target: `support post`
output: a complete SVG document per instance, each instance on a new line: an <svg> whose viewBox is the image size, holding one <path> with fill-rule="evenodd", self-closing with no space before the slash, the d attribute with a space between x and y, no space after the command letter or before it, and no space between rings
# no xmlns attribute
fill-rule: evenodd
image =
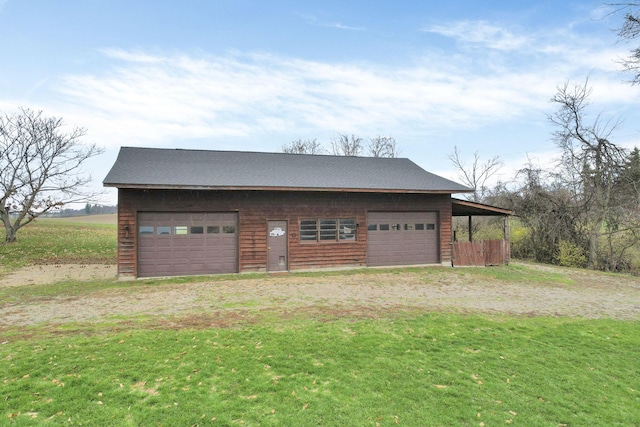
<svg viewBox="0 0 640 427"><path fill-rule="evenodd" d="M504 260L506 264L509 264L510 260L510 218L507 214L504 218L504 234L505 256L505 260Z"/></svg>

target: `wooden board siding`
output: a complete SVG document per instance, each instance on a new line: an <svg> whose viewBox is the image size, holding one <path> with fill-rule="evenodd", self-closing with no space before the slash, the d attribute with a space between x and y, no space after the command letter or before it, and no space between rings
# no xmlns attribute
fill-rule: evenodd
<svg viewBox="0 0 640 427"><path fill-rule="evenodd" d="M499 240L483 240L470 242L466 241L458 242L453 242L453 266L484 266L509 264L509 242L504 238Z"/></svg>
<svg viewBox="0 0 640 427"><path fill-rule="evenodd" d="M509 245L506 239L500 240L484 240L484 257L485 265L503 265L509 263L508 249Z"/></svg>
<svg viewBox="0 0 640 427"><path fill-rule="evenodd" d="M453 266L485 266L484 255L484 246L482 241L471 242L467 241L453 242Z"/></svg>
<svg viewBox="0 0 640 427"><path fill-rule="evenodd" d="M240 272L265 271L267 266L267 220L288 220L289 270L349 266L365 266L367 245L367 212L372 211L436 211L441 221L439 225L440 262L447 263L451 261L451 200L449 194L401 194L310 192L246 191L148 190L120 188L119 192L118 235L118 270L120 276L137 276L137 227L136 220L138 212L238 212L238 268ZM300 221L308 218L355 218L357 225L357 241L308 243L300 241Z"/></svg>
<svg viewBox="0 0 640 427"><path fill-rule="evenodd" d="M123 191L118 191L118 202L119 206L118 213L118 276L137 276L137 259L136 232L137 228L136 223L136 211L132 209L121 209L123 198L122 199ZM125 202L128 200L125 197Z"/></svg>

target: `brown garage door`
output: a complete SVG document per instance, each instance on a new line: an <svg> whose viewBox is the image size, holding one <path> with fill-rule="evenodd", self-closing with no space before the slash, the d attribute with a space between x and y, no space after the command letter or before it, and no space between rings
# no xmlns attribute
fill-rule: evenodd
<svg viewBox="0 0 640 427"><path fill-rule="evenodd" d="M434 212L368 212L367 239L367 264L371 266L427 264L439 263L438 236L438 214Z"/></svg>
<svg viewBox="0 0 640 427"><path fill-rule="evenodd" d="M237 213L177 213L160 212L156 213L138 213L138 276L143 277L229 273L237 272Z"/></svg>

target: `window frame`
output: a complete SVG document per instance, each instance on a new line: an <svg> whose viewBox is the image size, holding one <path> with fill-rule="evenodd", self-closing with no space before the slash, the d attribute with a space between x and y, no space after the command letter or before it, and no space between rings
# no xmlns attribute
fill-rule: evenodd
<svg viewBox="0 0 640 427"><path fill-rule="evenodd" d="M342 242L351 241L355 241L356 237L357 223L355 218L338 218L338 241Z"/></svg>
<svg viewBox="0 0 640 427"><path fill-rule="evenodd" d="M318 242L337 241L338 239L338 220L334 218L323 218L319 219Z"/></svg>
<svg viewBox="0 0 640 427"><path fill-rule="evenodd" d="M141 236L153 236L155 233L155 227L152 225L140 225L139 228L139 233L137 233Z"/></svg>
<svg viewBox="0 0 640 427"><path fill-rule="evenodd" d="M298 239L300 244L321 244L344 243L354 243L358 241L358 227L357 218L353 217L304 217L299 220L299 234ZM348 225L351 225L351 233L343 232Z"/></svg>
<svg viewBox="0 0 640 427"><path fill-rule="evenodd" d="M173 235L178 236L182 236L189 235L189 226L185 225L175 225L177 226L173 226Z"/></svg>
<svg viewBox="0 0 640 427"><path fill-rule="evenodd" d="M307 218L299 220L299 239L301 243L318 243L318 218Z"/></svg>
<svg viewBox="0 0 640 427"><path fill-rule="evenodd" d="M170 226L165 225L161 226L156 226L156 235L161 236L168 236L173 234L173 228Z"/></svg>

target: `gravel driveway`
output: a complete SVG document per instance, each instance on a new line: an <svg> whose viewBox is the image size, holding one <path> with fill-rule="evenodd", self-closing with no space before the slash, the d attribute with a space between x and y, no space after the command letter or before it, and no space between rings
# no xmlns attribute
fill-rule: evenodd
<svg viewBox="0 0 640 427"><path fill-rule="evenodd" d="M378 316L389 311L408 310L501 313L531 316L545 315L640 320L640 279L621 275L607 275L598 273L527 264L527 268L558 272L574 283L515 283L483 277L460 270L439 269L428 274L379 270L374 274L361 273L312 277L282 274L262 278L240 277L230 280L177 284L147 284L141 281L130 287L99 290L80 295L39 298L20 303L0 305L0 327L106 321L132 316L152 316L157 320L187 324L189 320L210 325L232 324L266 311L316 313L323 316ZM115 276L114 266L35 266L15 273L0 280L0 287L33 286L47 281L64 280L74 277L88 279Z"/></svg>

